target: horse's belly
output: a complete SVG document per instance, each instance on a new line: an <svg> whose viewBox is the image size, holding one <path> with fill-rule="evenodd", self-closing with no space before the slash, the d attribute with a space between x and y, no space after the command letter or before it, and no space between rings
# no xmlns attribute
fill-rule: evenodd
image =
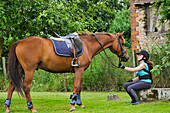
<svg viewBox="0 0 170 113"><path fill-rule="evenodd" d="M43 62L42 63L40 66L41 69L51 72L58 73L71 72L72 70L71 63L71 59L73 58L65 57L61 57L56 55L56 57L50 57L52 58Z"/></svg>

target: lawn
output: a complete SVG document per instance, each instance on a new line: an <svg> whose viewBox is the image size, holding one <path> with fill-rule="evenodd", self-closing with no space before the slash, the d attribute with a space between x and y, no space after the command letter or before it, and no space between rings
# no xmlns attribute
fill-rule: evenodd
<svg viewBox="0 0 170 113"><path fill-rule="evenodd" d="M80 108L76 104L76 111L72 112L74 113L170 113L170 105L169 101L148 102L143 103L140 105L136 105L132 106L130 103L130 99L128 95L124 92L82 92L81 95L82 99L82 103L87 107L85 108ZM73 93L69 92L31 92L32 97L32 101L35 109L40 113L69 113L70 105L70 101L69 96ZM11 112L14 113L26 113L30 112L27 108L26 102L24 98L19 98L18 94L15 91L11 102ZM7 95L7 92L0 92L0 113L1 113L5 112L4 103L5 100ZM120 97L121 101L105 101L106 99L109 94L116 94Z"/></svg>

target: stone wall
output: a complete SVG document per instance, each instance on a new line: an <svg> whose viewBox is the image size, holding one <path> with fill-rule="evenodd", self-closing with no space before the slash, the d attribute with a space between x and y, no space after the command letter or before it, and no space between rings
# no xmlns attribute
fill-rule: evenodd
<svg viewBox="0 0 170 113"><path fill-rule="evenodd" d="M138 51L142 49L148 50L150 44L159 43L163 43L167 38L167 36L165 34L170 31L169 27L170 27L169 23L163 24L160 27L159 24L159 18L161 18L161 16L153 15L155 13L155 9L159 9L159 6L151 7L150 6L156 1L152 0L130 0L131 14L131 40L132 50Z"/></svg>
<svg viewBox="0 0 170 113"><path fill-rule="evenodd" d="M150 51L152 50L149 50L150 48L153 49L154 45L157 44L164 44L166 41L168 37L167 38L166 33L152 32L154 33L148 33L145 37L144 39L140 38L139 39L139 45L136 47L139 49L144 49Z"/></svg>
<svg viewBox="0 0 170 113"><path fill-rule="evenodd" d="M140 48L138 47L142 46L140 47L144 47L144 45L146 42L147 37L145 36L147 35L146 32L147 32L146 27L146 19L145 21L146 15L146 11L144 6L143 6L136 8L136 12L138 15L138 17L136 17L136 20L139 24L140 25L136 27L136 31L140 32L138 33L140 34L136 36L136 40L137 39L140 46L139 46L137 46L137 50L140 50Z"/></svg>
<svg viewBox="0 0 170 113"><path fill-rule="evenodd" d="M170 88L150 88L152 89L147 89L141 90L136 92L138 96L138 97L140 100L141 101L155 101L166 100L170 101Z"/></svg>

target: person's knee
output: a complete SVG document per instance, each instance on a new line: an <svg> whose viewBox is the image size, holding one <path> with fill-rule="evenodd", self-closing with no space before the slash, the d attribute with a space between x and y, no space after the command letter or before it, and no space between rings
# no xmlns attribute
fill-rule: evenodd
<svg viewBox="0 0 170 113"><path fill-rule="evenodd" d="M128 84L126 82L124 85L124 89L127 90Z"/></svg>
<svg viewBox="0 0 170 113"><path fill-rule="evenodd" d="M127 91L130 92L130 90L133 88L129 86L128 88L127 86Z"/></svg>

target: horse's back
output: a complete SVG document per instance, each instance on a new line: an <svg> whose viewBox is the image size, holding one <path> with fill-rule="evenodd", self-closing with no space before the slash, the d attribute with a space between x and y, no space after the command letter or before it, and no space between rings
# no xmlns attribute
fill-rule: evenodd
<svg viewBox="0 0 170 113"><path fill-rule="evenodd" d="M39 54L44 52L45 50L45 48L49 50L50 47L51 49L52 44L50 40L40 37L32 36L34 37L29 37L22 40L21 40L16 49L16 52L18 52L18 54L22 54L22 53L30 55L28 54Z"/></svg>
<svg viewBox="0 0 170 113"><path fill-rule="evenodd" d="M69 72L71 68L71 63L72 57L66 57L60 56L55 54L54 49L52 42L48 39L43 38L33 36L35 37L31 37L21 40L20 42L16 48L16 51L17 57L19 61L23 67L25 69L34 70L38 68L48 71L53 72Z"/></svg>
<svg viewBox="0 0 170 113"><path fill-rule="evenodd" d="M44 57L45 57L53 51L52 44L50 40L44 38L33 36L34 37L29 37L20 41L21 42L17 45L16 50L16 54L18 59L22 66L24 66L26 69L26 66L29 66L33 68L36 68L37 64L42 61Z"/></svg>

